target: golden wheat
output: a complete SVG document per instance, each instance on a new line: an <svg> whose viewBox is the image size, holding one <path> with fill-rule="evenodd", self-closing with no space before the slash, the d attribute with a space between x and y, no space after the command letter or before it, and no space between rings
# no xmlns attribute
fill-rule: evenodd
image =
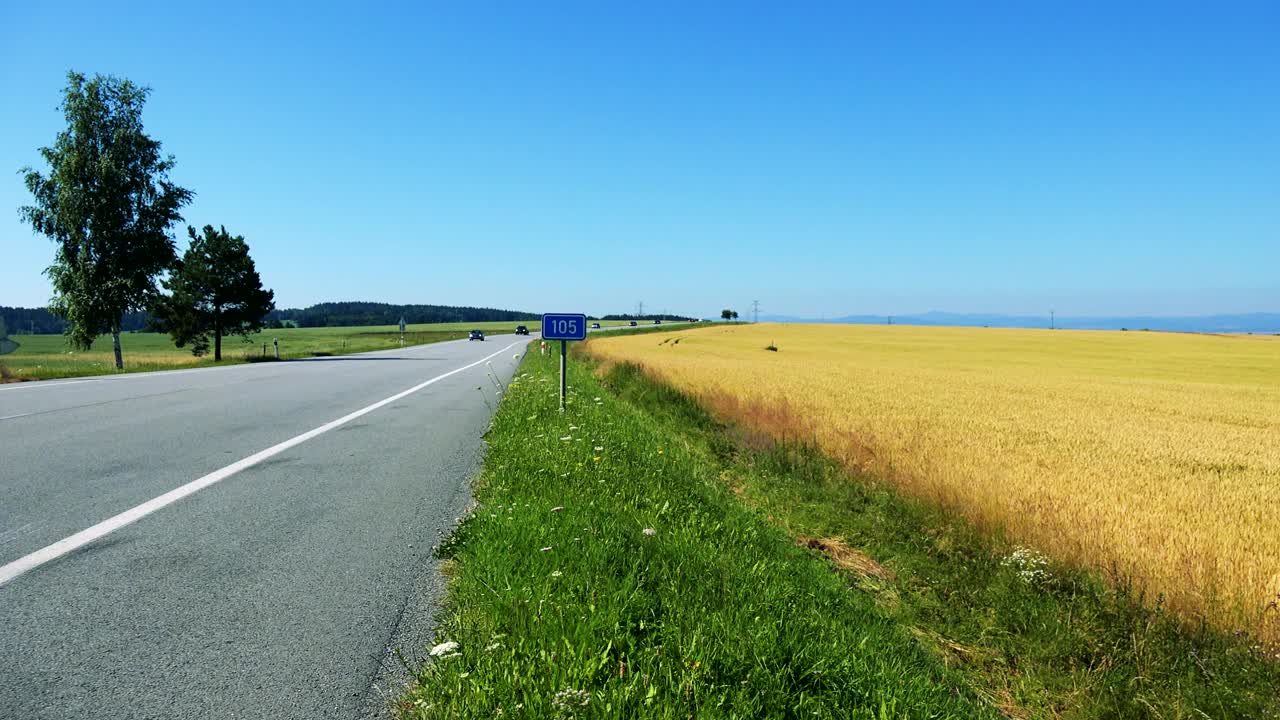
<svg viewBox="0 0 1280 720"><path fill-rule="evenodd" d="M1228 627L1248 627L1280 640L1280 622L1273 602L1280 591L1280 338L1176 334L866 326L753 325L591 340L589 350L603 361L633 361L757 432L809 440L853 467L891 481L911 493L958 510L982 526L1000 529L1065 561L1117 572L1177 610Z"/></svg>

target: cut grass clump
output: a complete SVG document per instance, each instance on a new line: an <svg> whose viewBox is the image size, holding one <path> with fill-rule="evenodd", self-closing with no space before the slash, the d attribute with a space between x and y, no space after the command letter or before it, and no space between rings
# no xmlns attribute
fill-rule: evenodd
<svg viewBox="0 0 1280 720"><path fill-rule="evenodd" d="M634 384L610 394L582 363L570 364L571 412L557 412L556 357L531 354L508 390L489 434L490 451L476 489L477 508L440 550L450 562L450 595L437 640L458 643L457 654L434 659L420 670L418 684L396 707L402 717L667 717L993 718L999 715L967 689L965 680L880 608L876 595L851 591L846 577L739 501L720 476L732 447L703 440L715 425L687 403L651 413L670 390Z"/></svg>

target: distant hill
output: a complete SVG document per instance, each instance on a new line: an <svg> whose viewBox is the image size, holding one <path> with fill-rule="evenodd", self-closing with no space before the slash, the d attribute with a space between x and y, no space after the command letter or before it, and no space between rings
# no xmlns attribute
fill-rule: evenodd
<svg viewBox="0 0 1280 720"><path fill-rule="evenodd" d="M1248 313L1199 316L1172 316L1168 317L1148 316L1056 316L1053 326L1062 329L1118 330L1144 330L1178 332L1252 333L1280 333L1280 313ZM934 311L915 315L853 315L824 319L807 319L790 316L761 316L760 321L848 324L899 324L904 325L1027 328L1048 328L1050 321L1048 316L1023 316L992 314L965 314Z"/></svg>
<svg viewBox="0 0 1280 720"><path fill-rule="evenodd" d="M0 317L10 336L30 334L62 334L67 323L46 308L28 308L0 306ZM146 329L149 319L149 314L140 312L126 315L123 320L122 329L127 332Z"/></svg>
<svg viewBox="0 0 1280 720"><path fill-rule="evenodd" d="M638 322L643 321L663 320L668 321L683 321L687 320L691 317L685 315L661 314L647 314L643 315L627 314L608 314L597 319L612 321L627 321L634 320Z"/></svg>
<svg viewBox="0 0 1280 720"><path fill-rule="evenodd" d="M396 305L372 302L325 302L302 309L277 309L267 316L267 322L293 323L301 327L317 327L395 325L403 317L407 324L454 322L473 322L535 320L541 316L532 312L463 306L427 305Z"/></svg>

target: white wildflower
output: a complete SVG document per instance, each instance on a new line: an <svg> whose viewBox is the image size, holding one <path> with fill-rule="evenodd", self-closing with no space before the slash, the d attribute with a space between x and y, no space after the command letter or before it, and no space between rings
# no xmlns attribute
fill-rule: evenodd
<svg viewBox="0 0 1280 720"><path fill-rule="evenodd" d="M575 708L586 707L589 701L590 696L589 691L567 688L555 694L552 700L552 706L560 710L571 710Z"/></svg>
<svg viewBox="0 0 1280 720"><path fill-rule="evenodd" d="M449 653L455 653L459 647L459 643L452 641L448 641L435 646L430 650L429 655L433 657L450 656Z"/></svg>
<svg viewBox="0 0 1280 720"><path fill-rule="evenodd" d="M655 528L644 528L642 531L643 535L650 537L656 536L657 532Z"/></svg>
<svg viewBox="0 0 1280 720"><path fill-rule="evenodd" d="M557 578L562 576L563 575L562 571L558 570L556 570L551 573L551 577L553 577Z"/></svg>
<svg viewBox="0 0 1280 720"><path fill-rule="evenodd" d="M1037 585L1049 579L1048 558L1031 548L1022 546L1016 546L1012 553L1001 561L1002 566L1013 569L1024 582L1033 585Z"/></svg>

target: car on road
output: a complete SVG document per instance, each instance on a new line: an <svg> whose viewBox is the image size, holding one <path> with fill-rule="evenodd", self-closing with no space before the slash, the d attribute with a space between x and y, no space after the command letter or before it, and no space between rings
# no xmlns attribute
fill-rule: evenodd
<svg viewBox="0 0 1280 720"><path fill-rule="evenodd" d="M662 324L662 320L660 319L655 319L653 324L658 325Z"/></svg>
<svg viewBox="0 0 1280 720"><path fill-rule="evenodd" d="M637 322L633 320L634 321L630 321L629 325L632 327L633 327L637 326Z"/></svg>
<svg viewBox="0 0 1280 720"><path fill-rule="evenodd" d="M590 327L593 329L600 329L601 327L600 323L596 322L592 323Z"/></svg>
<svg viewBox="0 0 1280 720"><path fill-rule="evenodd" d="M515 332L516 335L529 335L529 331L526 325L520 325L516 327Z"/></svg>
<svg viewBox="0 0 1280 720"><path fill-rule="evenodd" d="M479 340L480 341L485 341L485 336L483 331L478 329L474 329L469 332L469 341Z"/></svg>

